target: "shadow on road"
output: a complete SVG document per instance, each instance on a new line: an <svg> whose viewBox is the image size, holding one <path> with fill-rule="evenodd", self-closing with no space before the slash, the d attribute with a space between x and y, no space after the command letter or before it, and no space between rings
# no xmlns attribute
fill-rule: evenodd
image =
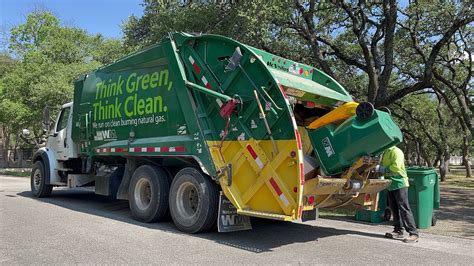
<svg viewBox="0 0 474 266"><path fill-rule="evenodd" d="M256 253L267 252L279 247L296 243L304 243L317 240L322 238L348 234L359 235L369 237L380 238L381 234L373 234L349 230L345 230L294 223L252 218L252 222L253 230L228 233L219 233L216 231L192 235L189 236L211 240L221 244ZM157 223L143 223L133 220L127 201L110 199L110 198L98 195L91 191L79 189L72 189L70 190L54 190L50 197L41 199L33 198L33 199L75 211L99 216L135 225L158 230L173 232L177 234L185 234L176 229L170 218L168 221ZM16 194L23 197L32 198L31 193L26 191Z"/></svg>

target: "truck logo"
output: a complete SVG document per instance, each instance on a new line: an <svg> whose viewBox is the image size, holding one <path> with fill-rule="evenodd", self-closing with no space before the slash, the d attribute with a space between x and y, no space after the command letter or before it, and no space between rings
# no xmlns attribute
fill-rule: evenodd
<svg viewBox="0 0 474 266"><path fill-rule="evenodd" d="M235 231L248 230L252 229L252 228L249 216L245 216L237 214L237 210L235 207L221 192L219 201L218 230L220 232L231 232Z"/></svg>
<svg viewBox="0 0 474 266"><path fill-rule="evenodd" d="M97 131L95 137L94 135L94 140L99 141L109 141L116 140L117 138L116 132L114 129L111 129L107 130L101 130Z"/></svg>
<svg viewBox="0 0 474 266"><path fill-rule="evenodd" d="M233 215L221 215L221 221L224 226L235 226L235 225L244 223L244 219L247 219L247 217L239 215L231 214Z"/></svg>
<svg viewBox="0 0 474 266"><path fill-rule="evenodd" d="M328 137L326 137L322 140L322 144L327 155L327 157L330 157L335 154L334 150Z"/></svg>

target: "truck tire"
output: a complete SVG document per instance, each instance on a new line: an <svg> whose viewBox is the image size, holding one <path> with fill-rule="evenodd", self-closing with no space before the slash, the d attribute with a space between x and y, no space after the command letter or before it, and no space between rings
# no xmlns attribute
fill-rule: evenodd
<svg viewBox="0 0 474 266"><path fill-rule="evenodd" d="M193 168L185 168L178 172L173 180L170 191L170 209L172 220L179 230L189 233L196 233L211 230L217 221L218 209L218 204L219 198L217 185L197 170Z"/></svg>
<svg viewBox="0 0 474 266"><path fill-rule="evenodd" d="M50 195L54 186L46 184L46 178L45 168L43 163L40 159L34 163L34 164L32 169L30 182L32 194L33 194L33 197L39 198L51 196Z"/></svg>
<svg viewBox="0 0 474 266"><path fill-rule="evenodd" d="M149 223L161 220L167 216L169 212L168 202L170 185L170 178L164 170L158 167L150 165L143 165L136 169L132 176L128 191L129 205L133 216L136 220Z"/></svg>
<svg viewBox="0 0 474 266"><path fill-rule="evenodd" d="M383 217L385 221L390 221L392 216L392 212L390 208L386 208L384 211Z"/></svg>

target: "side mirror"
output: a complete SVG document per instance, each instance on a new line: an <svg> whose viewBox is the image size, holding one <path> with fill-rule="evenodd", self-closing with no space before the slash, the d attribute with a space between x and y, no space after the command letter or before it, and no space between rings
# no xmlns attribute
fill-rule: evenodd
<svg viewBox="0 0 474 266"><path fill-rule="evenodd" d="M43 128L44 131L48 132L50 127L50 110L48 106L46 106L43 111L43 120L42 124Z"/></svg>
<svg viewBox="0 0 474 266"><path fill-rule="evenodd" d="M229 63L225 66L225 70L228 71L234 71L238 66L242 57L242 53L239 47L236 47L236 48L232 56L229 60Z"/></svg>

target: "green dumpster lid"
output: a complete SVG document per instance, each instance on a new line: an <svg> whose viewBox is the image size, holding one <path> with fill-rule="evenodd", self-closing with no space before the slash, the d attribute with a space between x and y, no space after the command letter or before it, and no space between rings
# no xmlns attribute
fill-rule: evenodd
<svg viewBox="0 0 474 266"><path fill-rule="evenodd" d="M318 104L323 105L331 106L338 102L349 102L353 100L349 93L335 80L331 77L317 68L269 53L251 46L246 46L251 50L264 62L272 74L284 88L286 93L302 101L312 101Z"/></svg>
<svg viewBox="0 0 474 266"><path fill-rule="evenodd" d="M436 169L431 167L416 166L412 166L407 168L407 174L410 175L409 173L418 174L429 174L436 173Z"/></svg>
<svg viewBox="0 0 474 266"><path fill-rule="evenodd" d="M327 98L345 102L352 101L352 98L348 94L339 92L335 90L305 78L300 77L290 73L275 69L271 69L272 74L273 74L280 84L288 88L291 90L286 90L287 94L299 98L306 98L305 95L307 93L314 95L318 95ZM294 91L290 89L300 90L298 91Z"/></svg>

